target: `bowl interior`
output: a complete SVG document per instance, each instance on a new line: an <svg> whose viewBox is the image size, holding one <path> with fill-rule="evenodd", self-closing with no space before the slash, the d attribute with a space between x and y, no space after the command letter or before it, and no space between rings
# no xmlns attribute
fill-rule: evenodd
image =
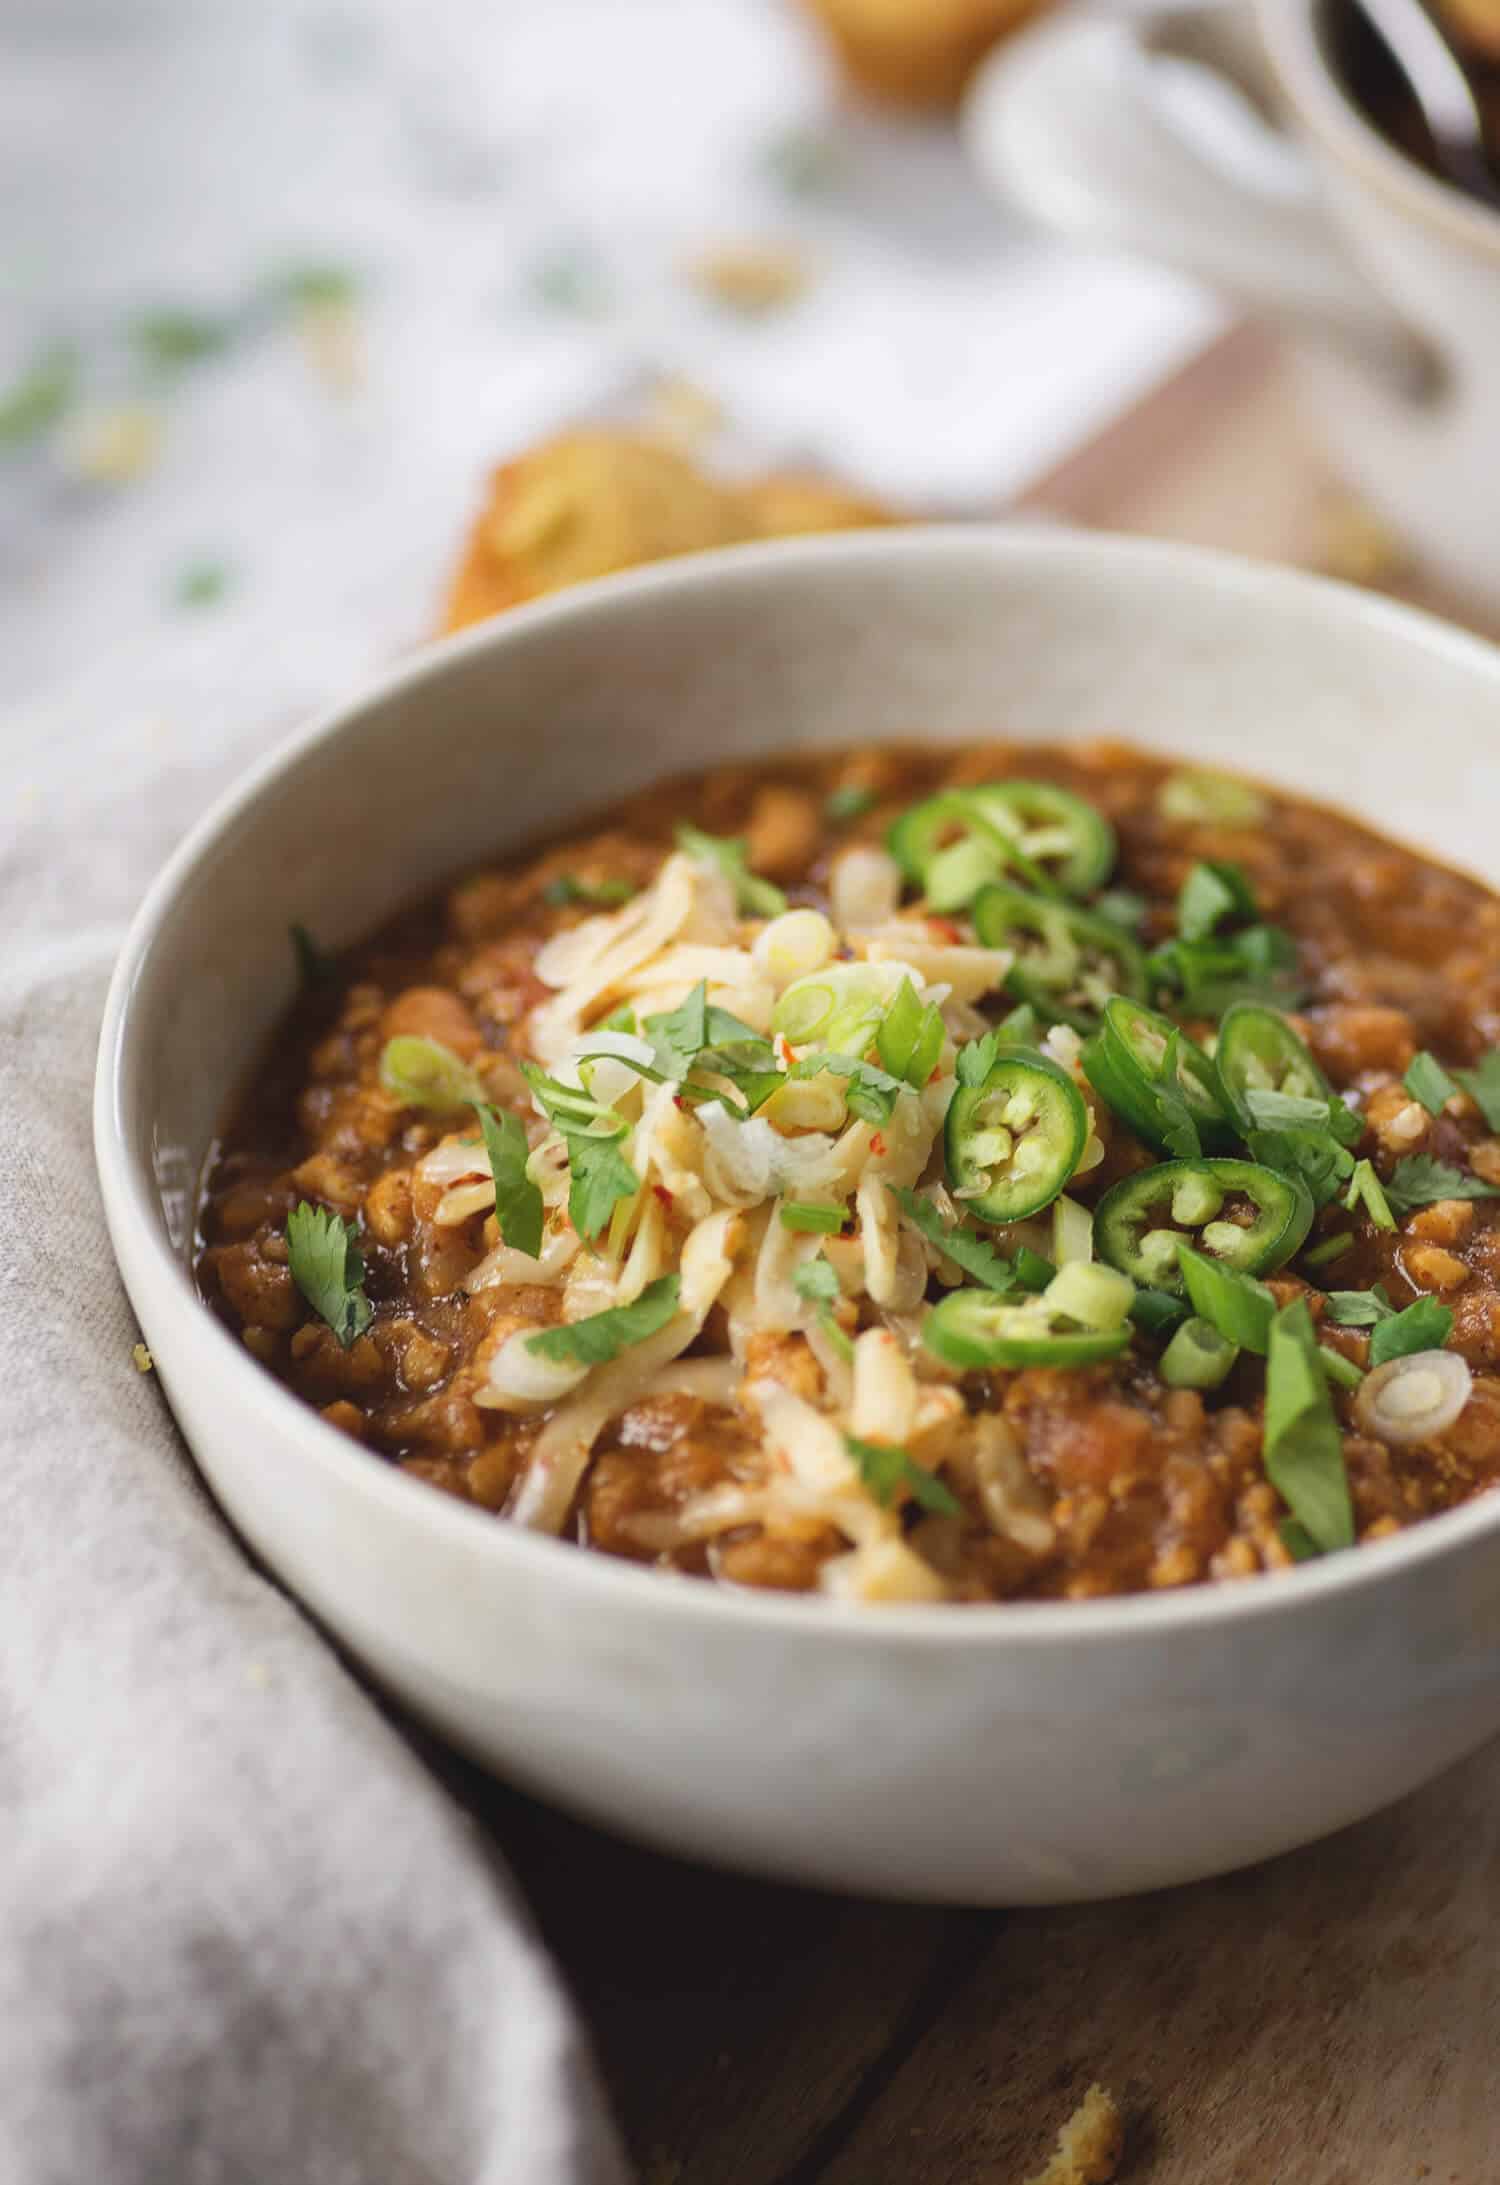
<svg viewBox="0 0 1500 2185"><path fill-rule="evenodd" d="M339 945L462 865L518 844L667 771L779 749L911 736L1117 737L1243 768L1352 809L1376 825L1488 876L1499 867L1491 818L1500 784L1500 654L1436 625L1341 589L1188 552L1057 534L933 532L740 551L612 582L432 649L270 758L184 846L141 915L121 972L110 1111L139 1211L182 1262L191 1244L193 1186L232 1091L251 1066L295 984L290 922Z"/></svg>

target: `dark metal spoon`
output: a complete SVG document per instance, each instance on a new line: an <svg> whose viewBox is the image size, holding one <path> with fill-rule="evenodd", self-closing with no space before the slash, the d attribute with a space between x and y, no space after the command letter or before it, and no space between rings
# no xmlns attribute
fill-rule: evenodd
<svg viewBox="0 0 1500 2185"><path fill-rule="evenodd" d="M1420 0L1353 0L1383 42L1408 84L1430 132L1436 160L1445 176L1468 194L1500 211L1500 179L1488 156L1483 117L1472 84L1442 29Z"/></svg>

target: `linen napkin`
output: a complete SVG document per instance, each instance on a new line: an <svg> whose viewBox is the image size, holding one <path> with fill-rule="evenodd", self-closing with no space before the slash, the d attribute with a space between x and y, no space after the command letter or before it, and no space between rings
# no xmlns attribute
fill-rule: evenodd
<svg viewBox="0 0 1500 2185"><path fill-rule="evenodd" d="M218 653L174 662L165 716L156 691L115 673L8 737L11 810L0 852L0 1363L5 1422L0 1491L0 2179L20 2185L619 2185L626 2172L577 2024L496 1850L449 1800L299 1611L249 1564L199 1485L153 1378L132 1363L137 1332L112 1262L94 1177L89 1118L94 1051L108 974L128 914L172 844L230 772L268 739L219 719L244 667Z"/></svg>

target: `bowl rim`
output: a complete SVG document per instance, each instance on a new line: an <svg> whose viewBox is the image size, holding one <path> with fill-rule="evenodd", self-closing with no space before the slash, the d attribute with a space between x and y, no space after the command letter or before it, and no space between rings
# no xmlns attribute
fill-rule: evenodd
<svg viewBox="0 0 1500 2185"><path fill-rule="evenodd" d="M1322 577L1194 546L1027 522L915 526L728 547L631 570L550 596L412 650L294 731L238 776L188 831L148 889L128 927L110 983L99 1038L93 1102L95 1158L112 1244L133 1310L139 1289L203 1367L223 1373L238 1414L295 1449L335 1487L369 1499L459 1551L492 1557L499 1578L516 1557L559 1590L627 1611L701 1617L746 1628L823 1634L829 1644L881 1642L1032 1646L1080 1642L1106 1645L1184 1628L1216 1630L1269 1614L1311 1612L1332 1596L1384 1583L1500 1529L1500 1489L1432 1517L1388 1540L1255 1579L1073 1601L860 1605L809 1595L730 1588L586 1550L471 1508L401 1472L320 1418L250 1356L206 1305L160 1226L156 1187L127 1140L123 1098L135 1043L133 994L161 926L181 892L267 788L311 750L352 729L369 710L448 672L453 664L598 614L676 593L704 593L782 566L791 573L878 562L935 562L957 551L991 563L1089 565L1107 575L1141 566L1257 601L1318 607L1333 637L1374 629L1493 681L1500 711L1500 648L1420 610Z"/></svg>

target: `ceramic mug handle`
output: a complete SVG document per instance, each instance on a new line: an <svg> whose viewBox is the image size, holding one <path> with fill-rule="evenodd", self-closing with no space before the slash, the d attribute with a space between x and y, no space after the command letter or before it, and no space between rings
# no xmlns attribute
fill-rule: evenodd
<svg viewBox="0 0 1500 2185"><path fill-rule="evenodd" d="M1316 197L1309 172L1298 186L1277 188L1209 155L1202 130L1189 132L1162 94L1159 56L1205 61L1243 84L1253 52L1246 22L1233 7L1166 4L1132 16L1065 13L1026 33L994 60L973 88L964 118L965 140L981 168L1007 197L1045 225L1084 243L1129 251L1175 265L1260 311L1356 354L1409 394L1426 392L1435 377L1432 354L1360 270Z"/></svg>

